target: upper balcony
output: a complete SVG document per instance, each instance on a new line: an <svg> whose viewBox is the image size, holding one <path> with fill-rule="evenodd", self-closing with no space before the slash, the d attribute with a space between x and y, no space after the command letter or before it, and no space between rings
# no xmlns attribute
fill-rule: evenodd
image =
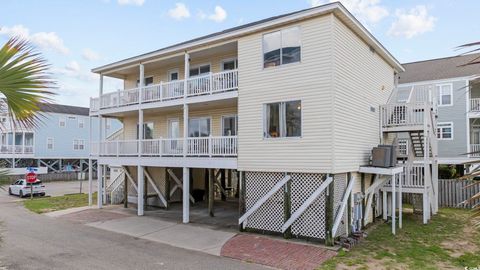
<svg viewBox="0 0 480 270"><path fill-rule="evenodd" d="M216 73L211 72L207 74L190 78L186 80L178 80L149 85L142 88L135 88L108 93L103 95L98 98L91 98L90 105L90 112L96 112L111 108L119 108L123 107L129 111L129 107L133 110L135 105L150 103L165 103L169 101L181 99L188 99L201 96L210 96L238 90L238 70L234 69Z"/></svg>

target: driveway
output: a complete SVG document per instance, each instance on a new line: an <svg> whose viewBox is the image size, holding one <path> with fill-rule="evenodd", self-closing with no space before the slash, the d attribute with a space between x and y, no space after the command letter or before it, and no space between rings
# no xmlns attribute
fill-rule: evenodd
<svg viewBox="0 0 480 270"><path fill-rule="evenodd" d="M0 268L13 269L268 269L261 266L232 259L210 255L205 253L183 249L160 243L127 235L111 232L69 221L31 213L18 203L14 197L6 196L0 193L0 230L1 234L0 247Z"/></svg>
<svg viewBox="0 0 480 270"><path fill-rule="evenodd" d="M73 180L75 181L64 181L44 182L46 189L46 195L53 196L61 196L67 194L79 193L81 188L82 193L88 193L88 181L79 181ZM93 191L96 192L97 188L97 181L93 181ZM5 188L0 188L0 195L6 193Z"/></svg>

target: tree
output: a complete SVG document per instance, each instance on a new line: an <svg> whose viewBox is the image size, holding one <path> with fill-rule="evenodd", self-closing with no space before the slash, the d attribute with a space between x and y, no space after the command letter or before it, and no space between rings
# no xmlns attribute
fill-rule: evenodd
<svg viewBox="0 0 480 270"><path fill-rule="evenodd" d="M0 110L8 112L12 119L14 119L13 123L20 124L24 126L38 126L41 121L41 113L39 110L40 103L51 103L54 95L55 82L51 78L48 72L49 66L47 62L35 48L27 41L17 38L11 38L0 50L0 92L4 97L4 102L0 103Z"/></svg>

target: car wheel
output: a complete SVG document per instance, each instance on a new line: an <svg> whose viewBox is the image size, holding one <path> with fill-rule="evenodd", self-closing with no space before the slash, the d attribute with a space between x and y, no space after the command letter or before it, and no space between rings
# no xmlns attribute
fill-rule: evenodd
<svg viewBox="0 0 480 270"><path fill-rule="evenodd" d="M19 196L20 198L24 198L22 197L24 196L22 191L20 189Z"/></svg>
<svg viewBox="0 0 480 270"><path fill-rule="evenodd" d="M12 195L12 192L10 187L8 190L8 194L11 195Z"/></svg>

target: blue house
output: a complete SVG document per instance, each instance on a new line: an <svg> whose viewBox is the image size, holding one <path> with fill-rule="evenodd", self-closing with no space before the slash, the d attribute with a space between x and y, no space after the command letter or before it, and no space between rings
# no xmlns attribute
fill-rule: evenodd
<svg viewBox="0 0 480 270"><path fill-rule="evenodd" d="M0 160L3 160L2 167L9 167L12 174L23 174L27 167L38 167L39 172L44 173L48 171L87 171L90 148L90 128L94 134L98 134L99 123L97 118L93 118L89 117L89 108L73 106L53 104L41 104L41 123L36 128L29 128L13 123L7 112L0 113L1 130L0 128ZM117 120L107 119L105 125L106 130L105 134L107 138L113 135L122 128L122 124Z"/></svg>

